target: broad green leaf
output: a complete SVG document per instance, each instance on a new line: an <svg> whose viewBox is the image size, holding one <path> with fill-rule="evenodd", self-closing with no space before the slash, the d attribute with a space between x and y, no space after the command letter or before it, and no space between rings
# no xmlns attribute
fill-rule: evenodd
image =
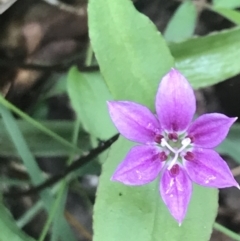
<svg viewBox="0 0 240 241"><path fill-rule="evenodd" d="M34 155L38 157L65 156L69 155L70 149L58 142L50 138L45 134L38 129L31 125L27 122L23 120L18 120L17 123L21 132L25 138L28 145L31 151ZM0 146L1 144L0 152L0 156L8 156L14 157L18 156L16 149L7 131L4 127L3 121L0 119ZM65 139L69 141L71 140L71 133L73 129L73 122L69 121L43 121L42 124ZM88 135L84 132L82 130L79 136L78 146L84 151L90 149L90 143Z"/></svg>
<svg viewBox="0 0 240 241"><path fill-rule="evenodd" d="M171 216L159 196L157 180L151 184L135 188L116 183L110 182L110 178L117 166L124 157L132 144L125 140L120 139L113 147L104 166L95 206L94 223L94 241L115 241L122 240L155 241L160 240L189 240L204 241L209 239L213 223L217 210L217 191L213 189L208 189L194 186L194 191L188 214L183 224L180 229L177 223ZM153 108L155 95L160 78L169 70L172 65L172 58L167 49L164 41L161 36L149 20L141 14L136 12L130 0L90 0L89 7L89 21L91 42L103 75L108 86L112 94L115 99L132 100L136 101ZM175 53L180 51L175 46Z"/></svg>
<svg viewBox="0 0 240 241"><path fill-rule="evenodd" d="M240 65L238 61L240 53L240 28L232 28L234 29L226 30L221 32L217 32L207 36L203 37L194 38L180 43L173 43L169 46L174 57L176 61L176 66L188 79L194 88L206 87L223 81L240 73Z"/></svg>
<svg viewBox="0 0 240 241"><path fill-rule="evenodd" d="M150 184L138 187L126 186L120 183L110 181L110 178L117 166L122 160L133 144L121 137L111 148L106 162L103 166L103 173L100 179L100 183L97 193L97 201L94 208L94 241L121 241L125 240L132 241L165 241L188 240L200 241L209 240L217 210L218 193L216 189L206 188L195 185L192 197L186 217L181 227L178 224L172 217L162 201L158 191L159 183L159 179Z"/></svg>
<svg viewBox="0 0 240 241"><path fill-rule="evenodd" d="M168 72L173 65L173 60L165 41L152 22L145 16L136 11L131 1L127 0L90 0L88 8L89 16L89 27L91 43L100 67L101 71L110 91L115 99L131 100L146 104L153 107L154 100L157 87L162 76Z"/></svg>
<svg viewBox="0 0 240 241"><path fill-rule="evenodd" d="M240 0L213 0L213 3L214 7L220 7L232 9L239 7L240 7Z"/></svg>
<svg viewBox="0 0 240 241"><path fill-rule="evenodd" d="M211 7L211 10L221 15L229 20L234 23L238 25L240 24L240 12L235 10L224 8L217 7L213 7L212 9Z"/></svg>
<svg viewBox="0 0 240 241"><path fill-rule="evenodd" d="M112 97L101 75L97 72L84 74L79 72L77 68L73 67L69 72L68 79L67 83L69 96L73 107L82 123L85 130L90 133L94 136L99 138L103 140L111 137L117 132L109 116L107 108L107 100L111 100Z"/></svg>
<svg viewBox="0 0 240 241"><path fill-rule="evenodd" d="M170 20L167 26L165 31L164 36L167 41L179 42L184 40L190 38L194 33L197 17L197 12L195 4L191 1L184 1L175 12L173 16Z"/></svg>
<svg viewBox="0 0 240 241"><path fill-rule="evenodd" d="M0 231L1 229L0 236L0 241L34 241L34 239L28 236L17 227L15 221L9 212L1 202L0 205L0 214L1 212L0 219Z"/></svg>

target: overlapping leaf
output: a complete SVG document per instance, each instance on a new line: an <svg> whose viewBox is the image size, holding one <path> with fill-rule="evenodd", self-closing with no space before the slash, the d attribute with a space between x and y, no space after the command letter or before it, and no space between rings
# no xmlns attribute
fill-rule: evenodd
<svg viewBox="0 0 240 241"><path fill-rule="evenodd" d="M70 71L68 77L68 91L72 105L82 123L85 130L92 134L94 136L103 140L109 138L116 133L116 129L112 123L108 114L106 101L113 99L102 77L99 72L93 73L80 73L76 67L73 67Z"/></svg>
<svg viewBox="0 0 240 241"><path fill-rule="evenodd" d="M176 63L176 67L186 76L194 88L198 88L205 87L218 83L234 76L240 73L240 65L238 60L240 52L240 27L232 29L214 33L204 37L197 37L180 43L170 44L169 48L170 47L172 54L175 58Z"/></svg>

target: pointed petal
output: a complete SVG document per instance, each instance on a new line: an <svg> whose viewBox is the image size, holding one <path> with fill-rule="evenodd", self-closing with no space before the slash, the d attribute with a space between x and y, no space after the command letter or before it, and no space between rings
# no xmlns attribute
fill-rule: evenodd
<svg viewBox="0 0 240 241"><path fill-rule="evenodd" d="M172 69L168 74L164 76L160 83L156 98L156 111L159 118L159 122L161 123L162 129L166 130L170 132L174 132L186 130L191 121L196 109L196 101L193 90L189 83L181 73L174 69Z"/></svg>
<svg viewBox="0 0 240 241"><path fill-rule="evenodd" d="M154 142L156 135L160 133L160 127L159 123L157 119L151 112L148 108L139 104L133 102L123 101L109 101L108 104L109 112L112 120L118 130L123 136L132 141L137 141L135 142L143 143Z"/></svg>
<svg viewBox="0 0 240 241"><path fill-rule="evenodd" d="M148 183L154 180L158 175L162 167L164 162L161 161L160 154L161 150L155 146L136 146L131 149L122 163L120 163L111 180L121 182L127 185L143 185Z"/></svg>
<svg viewBox="0 0 240 241"><path fill-rule="evenodd" d="M230 118L225 115L217 113L212 113L210 114L205 114L196 119L190 126L188 130L188 134L194 144L201 147L206 148L213 148L220 144L225 138L227 135L231 126L237 119L238 118Z"/></svg>
<svg viewBox="0 0 240 241"><path fill-rule="evenodd" d="M163 173L160 183L160 190L161 196L163 200L170 212L173 217L177 220L180 225L185 217L192 192L192 185L191 181L188 177L184 170L181 166L176 164L174 167L172 167L176 169L176 165L179 167L178 173L174 175L172 175L171 170L166 169Z"/></svg>
<svg viewBox="0 0 240 241"><path fill-rule="evenodd" d="M221 158L219 154L213 150L199 148L195 148L189 158L185 157L188 160L184 160L183 163L187 173L192 181L200 185L205 186L217 188L222 188L234 186L239 187L238 183L235 180L228 166L225 161Z"/></svg>

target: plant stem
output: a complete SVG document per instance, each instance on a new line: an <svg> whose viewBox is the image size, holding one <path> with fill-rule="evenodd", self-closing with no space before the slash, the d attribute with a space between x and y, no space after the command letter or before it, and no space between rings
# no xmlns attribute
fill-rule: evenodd
<svg viewBox="0 0 240 241"><path fill-rule="evenodd" d="M23 112L4 98L4 97L0 95L0 103L4 106L6 107L13 112L21 117L29 123L44 133L68 148L75 151L79 153L80 152L81 154L81 150L77 147L66 140L52 131L47 128L37 121L30 117L30 116Z"/></svg>
<svg viewBox="0 0 240 241"><path fill-rule="evenodd" d="M215 222L213 226L214 229L225 234L227 236L233 239L233 240L240 241L240 235L232 231L218 223Z"/></svg>

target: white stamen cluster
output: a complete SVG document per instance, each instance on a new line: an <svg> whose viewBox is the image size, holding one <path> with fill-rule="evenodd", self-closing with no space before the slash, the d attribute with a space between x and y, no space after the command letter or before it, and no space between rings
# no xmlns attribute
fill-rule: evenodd
<svg viewBox="0 0 240 241"><path fill-rule="evenodd" d="M162 138L161 143L160 143L162 147L165 147L174 154L174 158L171 160L167 168L169 170L175 165L178 159L180 153L184 150L190 145L191 141L191 139L189 138L185 138L181 141L181 145L182 145L179 149L175 148L172 147L165 138Z"/></svg>

